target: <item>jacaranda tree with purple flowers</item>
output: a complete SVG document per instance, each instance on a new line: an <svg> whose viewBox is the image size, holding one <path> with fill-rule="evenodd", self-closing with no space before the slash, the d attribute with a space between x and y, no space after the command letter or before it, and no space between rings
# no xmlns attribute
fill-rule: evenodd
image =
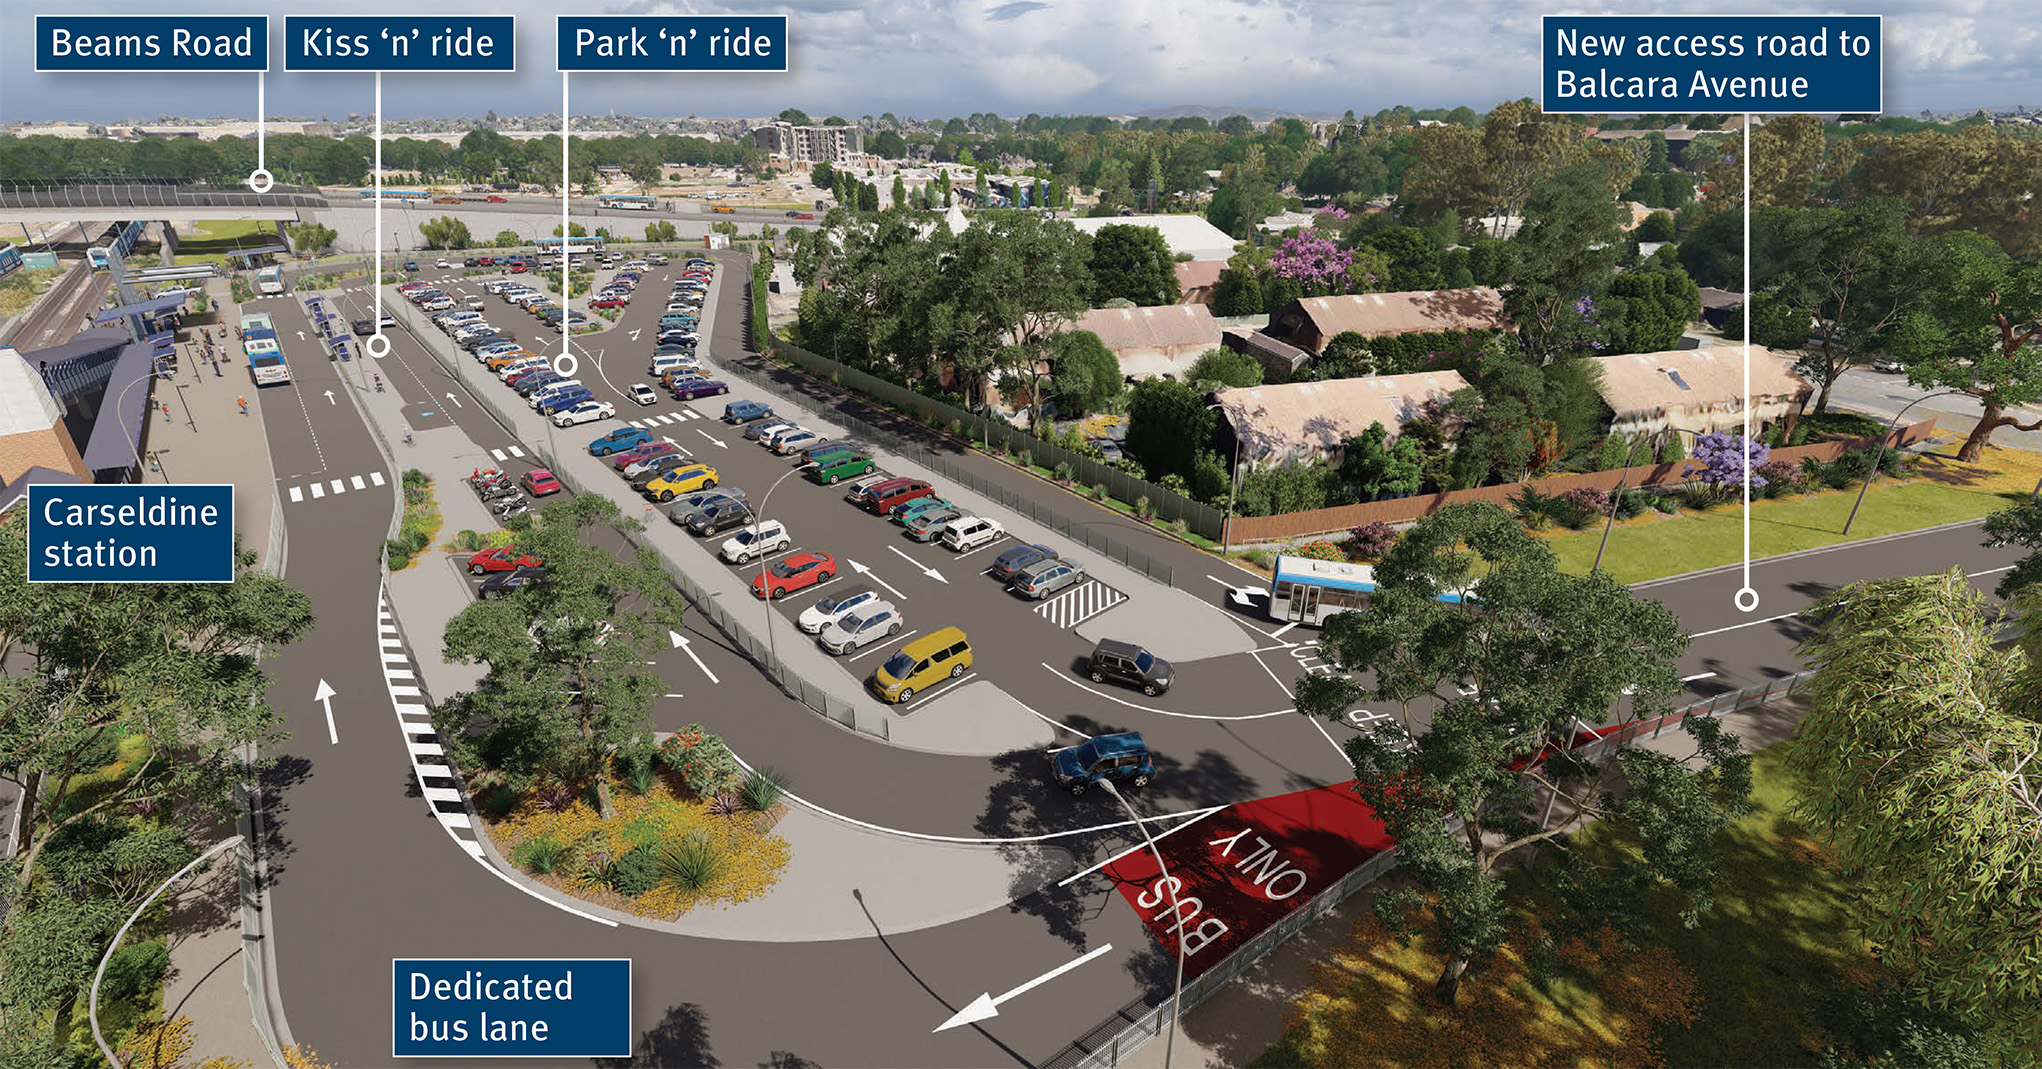
<svg viewBox="0 0 2042 1069"><path fill-rule="evenodd" d="M1331 239L1309 228L1287 236L1270 258L1271 269L1278 278L1293 280L1300 284L1309 296L1343 291L1347 282L1351 256Z"/></svg>
<svg viewBox="0 0 2042 1069"><path fill-rule="evenodd" d="M1745 459L1748 454L1753 490L1762 487L1768 482L1756 472L1770 460L1770 450L1765 444L1735 434L1712 432L1698 436L1693 458L1704 465L1698 476L1701 482L1719 492L1727 494L1741 487L1744 481Z"/></svg>

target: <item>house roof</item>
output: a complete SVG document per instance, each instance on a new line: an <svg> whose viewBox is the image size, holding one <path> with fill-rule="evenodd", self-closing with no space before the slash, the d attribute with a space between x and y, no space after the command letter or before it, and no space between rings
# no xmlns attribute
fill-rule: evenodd
<svg viewBox="0 0 2042 1069"><path fill-rule="evenodd" d="M1742 293L1713 287L1699 287L1698 293L1702 307L1714 310L1730 310L1738 307L1743 303L1744 297Z"/></svg>
<svg viewBox="0 0 2042 1069"><path fill-rule="evenodd" d="M1466 289L1343 295L1301 298L1295 304L1325 338L1351 330L1368 337L1431 331L1483 329L1509 327L1500 293L1492 288L1478 287Z"/></svg>
<svg viewBox="0 0 2042 1069"><path fill-rule="evenodd" d="M1104 226L1113 225L1147 226L1159 231L1173 254L1190 253L1194 259L1226 259L1233 255L1236 243L1230 235L1209 223L1203 216L1183 214L1156 214L1125 216L1083 217L1070 220L1079 231L1094 235Z"/></svg>
<svg viewBox="0 0 2042 1069"><path fill-rule="evenodd" d="M1222 340L1220 328L1205 304L1177 304L1156 307L1112 308L1090 310L1079 317L1072 329L1090 331L1097 335L1109 350L1117 352L1125 349L1193 345L1218 346Z"/></svg>
<svg viewBox="0 0 2042 1069"><path fill-rule="evenodd" d="M1604 370L1599 391L1619 419L1649 417L1672 411L1742 411L1744 394L1743 345L1727 345L1701 349L1675 350L1597 358ZM1794 358L1754 344L1750 349L1751 395L1757 405L1793 400L1812 391L1812 386L1793 370Z"/></svg>
<svg viewBox="0 0 2042 1069"><path fill-rule="evenodd" d="M46 386L37 368L30 365L25 357L10 348L0 349L0 436L19 434L46 430L62 418L62 411Z"/></svg>
<svg viewBox="0 0 2042 1069"><path fill-rule="evenodd" d="M1174 269L1181 291L1189 292L1195 289L1212 287L1216 284L1221 273L1227 265L1226 260L1194 260L1174 263Z"/></svg>
<svg viewBox="0 0 2042 1069"><path fill-rule="evenodd" d="M1457 371L1444 370L1401 375L1220 389L1214 396L1241 442L1245 454L1253 456L1282 455L1300 447L1325 450L1364 433L1372 422L1380 422L1393 433L1429 406L1445 401L1450 394L1469 385Z"/></svg>

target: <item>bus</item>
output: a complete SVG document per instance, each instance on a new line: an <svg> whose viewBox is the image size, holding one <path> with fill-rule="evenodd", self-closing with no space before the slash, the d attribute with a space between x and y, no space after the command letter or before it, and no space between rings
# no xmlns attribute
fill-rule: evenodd
<svg viewBox="0 0 2042 1069"><path fill-rule="evenodd" d="M1272 619L1309 626L1321 626L1327 617L1339 612L1365 610L1376 587L1372 568L1368 565L1324 560L1292 555L1278 555L1269 604L1269 613ZM1455 604L1473 600L1470 590L1464 589L1440 593L1438 600Z"/></svg>
<svg viewBox="0 0 2042 1069"><path fill-rule="evenodd" d="M598 197L598 206L604 208L614 208L632 210L655 210L657 206L656 198L650 196L605 194Z"/></svg>
<svg viewBox="0 0 2042 1069"><path fill-rule="evenodd" d="M251 376L257 387L289 383L291 379L271 317L266 314L252 314L241 317L239 332L244 350L249 360Z"/></svg>
<svg viewBox="0 0 2042 1069"><path fill-rule="evenodd" d="M433 194L422 190L395 190L387 189L382 191L382 199L386 201L411 202L425 202L433 199ZM377 192L373 189L360 189L358 193L359 199L370 200L375 198Z"/></svg>
<svg viewBox="0 0 2042 1069"><path fill-rule="evenodd" d="M275 295L284 293L285 289L281 266L270 266L259 271L256 278L256 291L265 295Z"/></svg>

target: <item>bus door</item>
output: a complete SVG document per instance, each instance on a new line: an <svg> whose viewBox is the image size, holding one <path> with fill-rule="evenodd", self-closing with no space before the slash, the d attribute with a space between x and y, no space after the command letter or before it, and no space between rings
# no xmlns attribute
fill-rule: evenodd
<svg viewBox="0 0 2042 1069"><path fill-rule="evenodd" d="M1305 583L1294 583L1289 604L1288 620L1295 622L1308 624L1316 621L1318 616L1322 587Z"/></svg>

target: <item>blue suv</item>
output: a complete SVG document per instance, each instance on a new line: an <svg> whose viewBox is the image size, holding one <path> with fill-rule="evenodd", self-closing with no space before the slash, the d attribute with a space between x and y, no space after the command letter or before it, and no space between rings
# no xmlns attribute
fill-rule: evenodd
<svg viewBox="0 0 2042 1069"><path fill-rule="evenodd" d="M770 405L756 400L742 400L727 404L722 418L726 422L736 425L755 421L773 416L774 412Z"/></svg>
<svg viewBox="0 0 2042 1069"><path fill-rule="evenodd" d="M1100 736L1076 746L1049 751L1051 771L1058 784L1074 796L1084 794L1096 781L1109 780L1136 787L1147 786L1154 773L1153 759L1141 735L1137 731Z"/></svg>
<svg viewBox="0 0 2042 1069"><path fill-rule="evenodd" d="M591 456L606 456L644 444L653 440L651 433L645 429L625 427L611 432L592 441L587 448Z"/></svg>

